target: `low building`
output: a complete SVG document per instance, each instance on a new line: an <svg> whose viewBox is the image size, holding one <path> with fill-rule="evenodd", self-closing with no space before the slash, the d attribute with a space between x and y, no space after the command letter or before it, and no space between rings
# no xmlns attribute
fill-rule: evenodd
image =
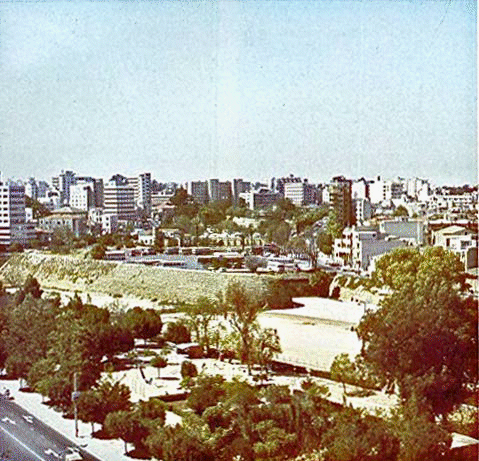
<svg viewBox="0 0 479 461"><path fill-rule="evenodd" d="M71 230L76 237L84 235L87 231L87 213L84 211L69 207L64 207L57 210L50 215L39 219L39 228L48 232L52 232L60 228L67 228Z"/></svg>
<svg viewBox="0 0 479 461"><path fill-rule="evenodd" d="M423 220L394 219L396 220L384 220L379 223L379 229L381 233L404 240L413 245L423 245L425 242L425 224Z"/></svg>
<svg viewBox="0 0 479 461"><path fill-rule="evenodd" d="M118 216L114 214L106 213L103 208L91 208L88 213L88 225L92 228L100 229L102 234L110 234L116 232L118 229Z"/></svg>
<svg viewBox="0 0 479 461"><path fill-rule="evenodd" d="M478 235L461 226L452 225L436 231L432 232L432 244L435 246L440 246L447 250L451 251L458 255L463 263L466 270L478 267Z"/></svg>
<svg viewBox="0 0 479 461"><path fill-rule="evenodd" d="M262 189L254 191L246 192L240 194L240 198L244 199L249 209L253 210L262 209L266 209L271 207L282 197L281 194L272 191L268 189Z"/></svg>
<svg viewBox="0 0 479 461"><path fill-rule="evenodd" d="M374 257L384 254L395 249L407 246L406 242L397 238L380 233L377 229L369 228L346 228L343 232L342 238L335 239L333 251L334 259L349 267L354 270L367 271Z"/></svg>

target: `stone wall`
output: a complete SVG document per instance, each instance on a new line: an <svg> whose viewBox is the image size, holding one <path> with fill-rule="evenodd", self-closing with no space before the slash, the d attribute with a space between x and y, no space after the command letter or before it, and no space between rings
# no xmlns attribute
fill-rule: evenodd
<svg viewBox="0 0 479 461"><path fill-rule="evenodd" d="M0 269L0 280L7 285L17 285L22 283L29 274L35 277L43 287L50 289L108 294L112 296L132 296L164 303L192 302L200 296L215 298L218 292L223 292L230 281L237 280L256 292L264 291L274 276L253 274L238 274L155 267L140 265L92 260L88 258L54 255L33 252L13 255Z"/></svg>

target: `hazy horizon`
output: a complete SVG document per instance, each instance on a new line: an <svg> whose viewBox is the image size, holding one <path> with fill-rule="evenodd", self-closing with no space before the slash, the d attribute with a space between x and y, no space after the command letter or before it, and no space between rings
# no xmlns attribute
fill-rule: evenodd
<svg viewBox="0 0 479 461"><path fill-rule="evenodd" d="M438 185L477 184L477 99L476 38L477 10L476 1L284 1L88 2L1 2L0 7L0 169L4 177L49 179L64 170L107 179L117 172L127 176L147 171L160 182L242 178L255 181L292 174L322 183L337 175L372 178L419 177Z"/></svg>

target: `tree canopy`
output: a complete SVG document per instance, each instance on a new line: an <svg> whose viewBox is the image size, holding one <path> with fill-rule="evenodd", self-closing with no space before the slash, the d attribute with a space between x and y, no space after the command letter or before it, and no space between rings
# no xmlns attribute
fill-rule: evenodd
<svg viewBox="0 0 479 461"><path fill-rule="evenodd" d="M374 278L394 290L383 301L379 310L366 314L358 328L358 334L363 343L362 356L392 383L396 383L403 398L409 399L415 396L425 399L432 414L446 414L462 401L467 385L477 383L477 350L478 324L477 303L471 298L465 296L461 291L464 279L461 264L457 257L440 248L432 248L421 253L416 250L401 249L386 255L379 260Z"/></svg>

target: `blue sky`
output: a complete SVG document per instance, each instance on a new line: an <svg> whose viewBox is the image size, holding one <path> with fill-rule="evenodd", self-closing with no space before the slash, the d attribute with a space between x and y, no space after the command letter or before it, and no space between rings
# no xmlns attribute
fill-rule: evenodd
<svg viewBox="0 0 479 461"><path fill-rule="evenodd" d="M428 177L437 184L477 183L476 2L472 0L378 1L252 1L2 2L0 8L0 170L7 176L48 178L64 169L101 177L150 171L160 181L184 181L211 177L257 179L296 174L317 183L340 173L353 178L377 176Z"/></svg>

